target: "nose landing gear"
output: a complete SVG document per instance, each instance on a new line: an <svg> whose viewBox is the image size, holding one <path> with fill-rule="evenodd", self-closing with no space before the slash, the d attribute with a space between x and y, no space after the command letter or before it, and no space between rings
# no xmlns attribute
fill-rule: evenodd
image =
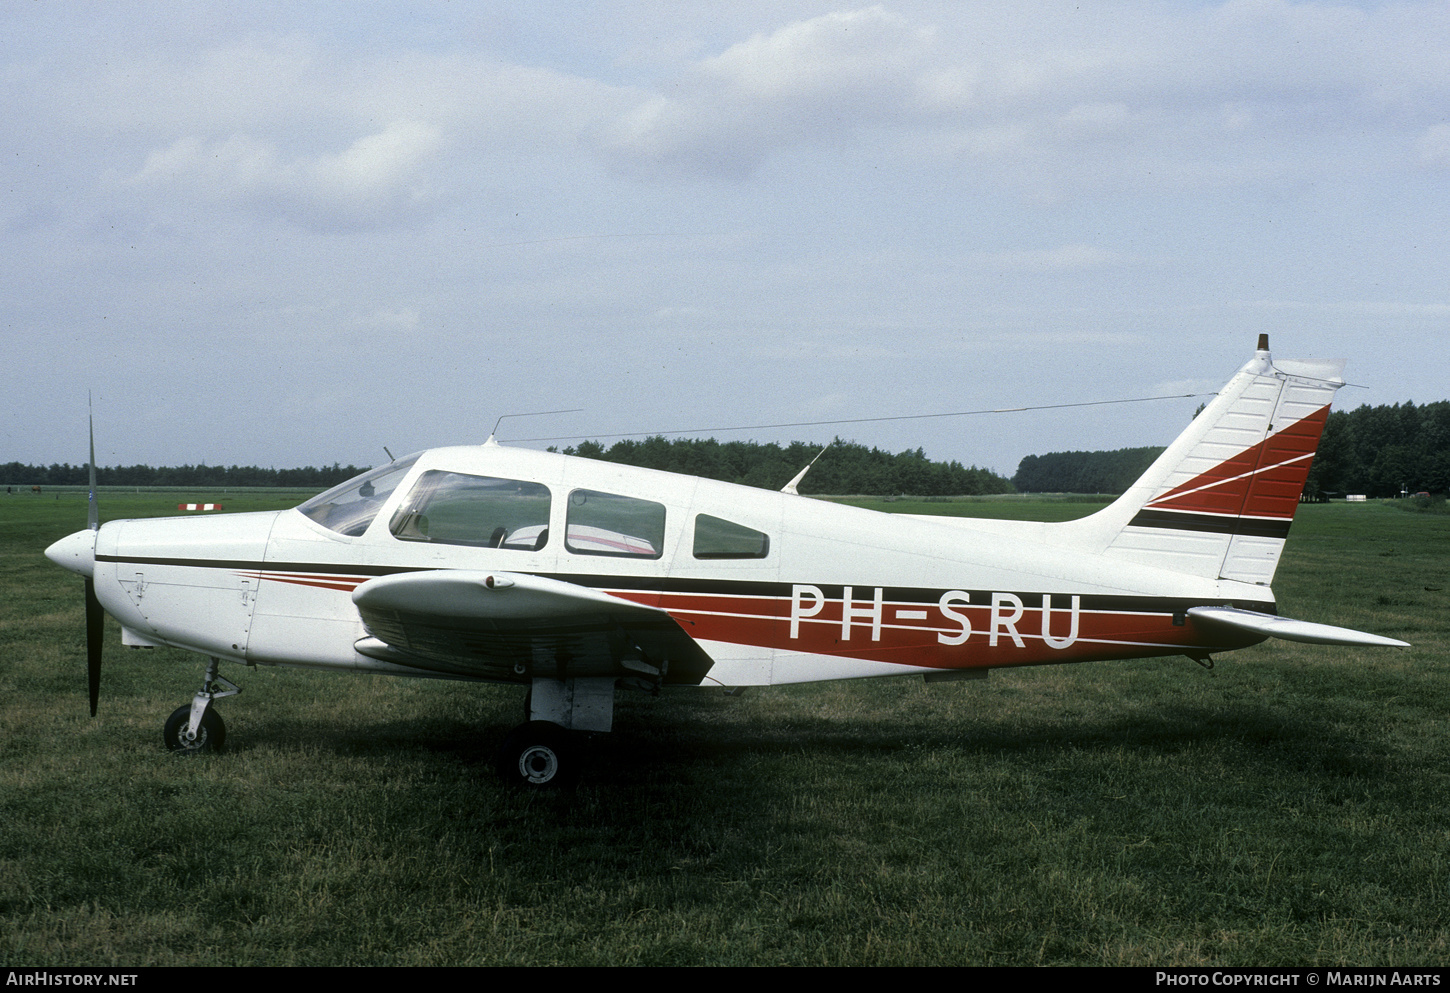
<svg viewBox="0 0 1450 993"><path fill-rule="evenodd" d="M239 694L242 689L218 674L219 660L212 656L207 665L202 689L197 692L190 703L177 708L166 721L163 731L163 740L169 750L186 754L220 751L225 739L225 725L220 715L211 705L215 700Z"/></svg>

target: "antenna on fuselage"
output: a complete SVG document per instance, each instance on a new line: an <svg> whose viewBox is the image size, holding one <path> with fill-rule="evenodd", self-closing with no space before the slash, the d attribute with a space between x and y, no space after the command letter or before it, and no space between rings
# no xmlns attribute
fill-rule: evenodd
<svg viewBox="0 0 1450 993"><path fill-rule="evenodd" d="M390 463L396 461L395 458L386 445L383 446L385 452L389 457Z"/></svg>
<svg viewBox="0 0 1450 993"><path fill-rule="evenodd" d="M789 482L782 488L780 492L793 495L799 495L797 487L817 460L827 451L830 445L827 445Z"/></svg>
<svg viewBox="0 0 1450 993"><path fill-rule="evenodd" d="M500 415L496 422L493 430L490 434L485 444L497 444L496 437L497 430L503 419L513 417L539 416L575 412L582 412L585 408L574 408L574 409L508 414Z"/></svg>

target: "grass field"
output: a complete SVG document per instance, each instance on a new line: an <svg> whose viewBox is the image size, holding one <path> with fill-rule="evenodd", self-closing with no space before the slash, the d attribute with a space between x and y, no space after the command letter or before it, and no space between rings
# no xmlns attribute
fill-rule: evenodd
<svg viewBox="0 0 1450 993"><path fill-rule="evenodd" d="M226 667L246 693L221 705L230 727L226 753L179 759L161 747L160 723L197 688L203 660L180 652L126 652L109 625L100 716L86 714L81 581L42 559L44 546L84 524L84 494L0 497L0 960L5 965L275 964L1442 964L1450 962L1450 645L1450 518L1378 504L1303 506L1274 587L1284 613L1405 638L1414 649L1376 651L1270 643L1220 658L1212 673L1183 658L995 672L989 681L928 686L911 677L761 690L735 699L703 690L618 700L615 733L602 739L583 783L574 792L535 796L503 787L488 769L491 750L520 717L521 690L507 687ZM206 494L103 493L103 518L163 514ZM1017 499L989 505L1044 519L1088 513L1093 506ZM294 494L226 494L228 511L293 505Z"/></svg>

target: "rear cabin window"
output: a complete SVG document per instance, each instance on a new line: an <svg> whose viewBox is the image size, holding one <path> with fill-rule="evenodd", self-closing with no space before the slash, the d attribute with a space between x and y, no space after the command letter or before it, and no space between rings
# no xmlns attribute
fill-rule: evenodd
<svg viewBox="0 0 1450 993"><path fill-rule="evenodd" d="M769 550L769 538L765 533L711 515L699 514L695 520L693 554L696 559L744 559L765 558Z"/></svg>
<svg viewBox="0 0 1450 993"><path fill-rule="evenodd" d="M605 492L579 489L571 492L568 499L565 545L570 552L589 555L618 556L658 559L662 556L665 526L665 506L659 503Z"/></svg>
<svg viewBox="0 0 1450 993"><path fill-rule="evenodd" d="M394 513L390 526L391 533L400 540L532 551L543 549L549 540L550 490L540 483L435 470L423 473L399 509Z"/></svg>

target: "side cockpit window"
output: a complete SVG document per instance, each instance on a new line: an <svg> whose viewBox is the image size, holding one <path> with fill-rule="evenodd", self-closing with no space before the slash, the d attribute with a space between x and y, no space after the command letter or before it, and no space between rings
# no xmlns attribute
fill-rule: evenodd
<svg viewBox="0 0 1450 993"><path fill-rule="evenodd" d="M744 559L765 558L769 551L769 537L764 533L724 519L700 513L695 520L693 554L696 559Z"/></svg>
<svg viewBox="0 0 1450 993"><path fill-rule="evenodd" d="M565 545L569 552L589 555L620 556L656 559L662 557L665 528L665 506L657 502L591 490L577 489L569 494Z"/></svg>
<svg viewBox="0 0 1450 993"><path fill-rule="evenodd" d="M533 551L543 549L549 540L550 490L544 485L532 482L434 470L423 473L391 520L390 531L399 540Z"/></svg>
<svg viewBox="0 0 1450 993"><path fill-rule="evenodd" d="M343 535L356 536L363 534L376 516L383 504L403 479L419 456L415 455L376 468L326 491L298 506L298 510L315 522Z"/></svg>

